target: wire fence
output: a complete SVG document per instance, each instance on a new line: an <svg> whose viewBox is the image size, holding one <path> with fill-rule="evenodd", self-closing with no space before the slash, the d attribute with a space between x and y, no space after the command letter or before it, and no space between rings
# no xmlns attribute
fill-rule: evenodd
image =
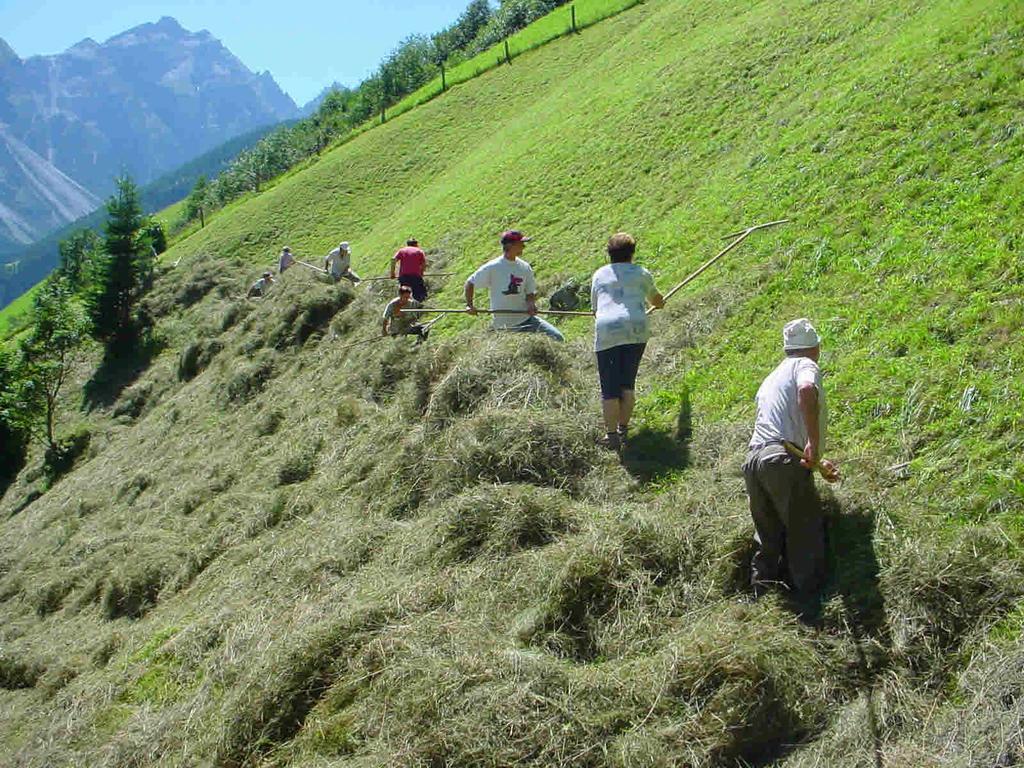
<svg viewBox="0 0 1024 768"><path fill-rule="evenodd" d="M378 118L368 121L359 132L366 130L383 120L396 117L439 96L453 86L470 80L498 67L511 64L514 59L560 37L577 33L590 26L642 3L645 0L578 0L555 10L499 43L450 69L442 68L437 77L383 111Z"/></svg>

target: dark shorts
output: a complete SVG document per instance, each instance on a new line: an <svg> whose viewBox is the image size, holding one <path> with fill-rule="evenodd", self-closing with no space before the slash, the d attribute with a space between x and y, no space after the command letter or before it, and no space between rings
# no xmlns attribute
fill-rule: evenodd
<svg viewBox="0 0 1024 768"><path fill-rule="evenodd" d="M427 298L428 294L424 280L421 276L413 275L401 275L398 279L400 285L409 286L412 290L413 299L417 301L423 301Z"/></svg>
<svg viewBox="0 0 1024 768"><path fill-rule="evenodd" d="M603 400L621 398L623 390L634 390L639 367L646 345L642 344L629 344L617 346L597 352L598 369Z"/></svg>

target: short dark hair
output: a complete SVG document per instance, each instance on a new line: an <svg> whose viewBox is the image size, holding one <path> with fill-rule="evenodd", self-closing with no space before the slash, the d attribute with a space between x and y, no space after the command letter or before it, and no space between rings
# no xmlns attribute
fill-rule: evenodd
<svg viewBox="0 0 1024 768"><path fill-rule="evenodd" d="M406 245L409 246L418 246L418 242L415 238L411 238L406 241Z"/></svg>
<svg viewBox="0 0 1024 768"><path fill-rule="evenodd" d="M412 288L407 285L400 285L398 290L399 294L406 293L412 293Z"/></svg>
<svg viewBox="0 0 1024 768"><path fill-rule="evenodd" d="M629 234L622 231L611 236L608 241L607 250L609 256L610 262L615 263L631 262L636 248L636 240Z"/></svg>

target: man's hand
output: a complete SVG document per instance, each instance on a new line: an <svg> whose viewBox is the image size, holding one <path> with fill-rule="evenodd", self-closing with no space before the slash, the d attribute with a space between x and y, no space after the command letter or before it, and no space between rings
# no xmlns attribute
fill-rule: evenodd
<svg viewBox="0 0 1024 768"><path fill-rule="evenodd" d="M535 300L531 299L527 299L526 306L526 313L531 316L535 316L537 313L537 309Z"/></svg>
<svg viewBox="0 0 1024 768"><path fill-rule="evenodd" d="M803 450L803 457L801 460L801 465L805 468L810 469L814 469L817 462L817 445L808 440Z"/></svg>
<svg viewBox="0 0 1024 768"><path fill-rule="evenodd" d="M838 466L833 462L826 459L820 460L818 465L821 476L829 483L834 483L840 480L840 472Z"/></svg>
<svg viewBox="0 0 1024 768"><path fill-rule="evenodd" d="M471 304L466 304L466 313L474 316L478 314L477 308Z"/></svg>

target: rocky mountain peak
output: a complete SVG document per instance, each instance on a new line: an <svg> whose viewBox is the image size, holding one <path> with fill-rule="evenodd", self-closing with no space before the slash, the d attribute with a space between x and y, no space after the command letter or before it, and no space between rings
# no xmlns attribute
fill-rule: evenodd
<svg viewBox="0 0 1024 768"><path fill-rule="evenodd" d="M10 61L20 62L20 59L11 46L2 38L0 38L0 64L6 63Z"/></svg>

